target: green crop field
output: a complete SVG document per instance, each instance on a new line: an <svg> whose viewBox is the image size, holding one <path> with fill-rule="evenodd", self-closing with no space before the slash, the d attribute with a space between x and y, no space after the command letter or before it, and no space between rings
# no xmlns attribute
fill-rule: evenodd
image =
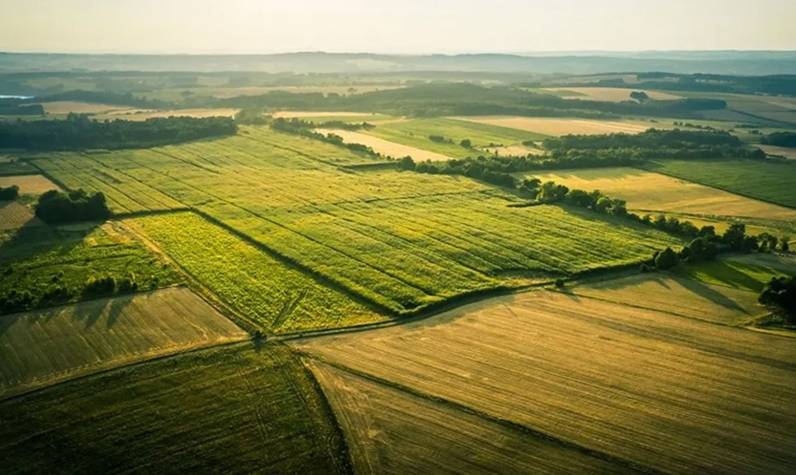
<svg viewBox="0 0 796 475"><path fill-rule="evenodd" d="M529 141L542 140L545 136L535 133L510 128L446 118L435 118L433 119L417 119L393 121L382 124L375 123L376 127L366 131L366 133L397 143L439 153L454 158L463 158L477 156L484 153L483 148L498 146L507 146ZM448 139L453 143L433 141L429 138L432 134ZM460 142L465 139L470 139L473 148L461 147Z"/></svg>
<svg viewBox="0 0 796 475"><path fill-rule="evenodd" d="M43 310L4 316L0 320L0 397L102 370L150 358L246 338L247 334L186 288L171 288L142 294L95 300Z"/></svg>
<svg viewBox="0 0 796 475"><path fill-rule="evenodd" d="M111 224L96 227L70 226L53 227L47 226L25 227L15 232L0 233L0 298L7 299L0 309L0 313L11 311L76 301L85 297L81 294L88 279L108 276L117 279L128 279L135 282L138 290L153 289L175 283L177 279L172 270L126 233ZM11 308L8 300L12 293L30 293L30 303L20 308ZM54 293L62 288L66 294Z"/></svg>
<svg viewBox="0 0 796 475"><path fill-rule="evenodd" d="M277 344L259 350L247 347L210 350L126 368L99 376L60 385L23 397L0 402L0 454L6 474L59 472L82 473L149 473L205 471L209 468L222 473L344 473L348 471L342 436L336 428L329 411L305 369L289 351Z"/></svg>
<svg viewBox="0 0 796 475"><path fill-rule="evenodd" d="M280 332L314 329L374 322L384 319L382 315L356 302L346 295L324 285L302 272L293 268L223 229L191 213L176 214L144 217L127 220L128 224L142 231L168 254L174 261L200 284L234 310L236 314L267 331Z"/></svg>
<svg viewBox="0 0 796 475"><path fill-rule="evenodd" d="M727 191L793 208L796 208L796 189L793 185L796 181L796 163L789 161L784 162L751 160L661 160L646 166L649 170L673 176Z"/></svg>
<svg viewBox="0 0 796 475"><path fill-rule="evenodd" d="M647 228L558 207L508 208L513 196L462 177L434 176L395 171L350 173L335 166L361 159L345 149L273 132L266 128L246 128L242 137L132 152L124 151L92 155L70 154L36 162L71 187L101 188L110 197L116 210L132 210L190 207L239 232L279 256L390 313L411 312L461 294L559 276L606 266L637 262L661 247L678 242L669 236ZM257 313L260 324L268 328L275 322L272 310ZM310 326L325 326L330 323L315 322ZM317 147L305 152L303 146Z"/></svg>

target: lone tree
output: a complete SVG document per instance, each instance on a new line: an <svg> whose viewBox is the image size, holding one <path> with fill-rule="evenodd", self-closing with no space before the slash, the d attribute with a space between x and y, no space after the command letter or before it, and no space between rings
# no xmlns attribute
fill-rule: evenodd
<svg viewBox="0 0 796 475"><path fill-rule="evenodd" d="M656 268L660 270L664 270L669 269L675 266L679 263L679 259L676 253L668 246L664 251L661 252L655 257L654 262Z"/></svg>
<svg viewBox="0 0 796 475"><path fill-rule="evenodd" d="M61 223L85 221L97 221L107 219L111 214L106 202L104 194L100 192L89 195L83 189L67 192L53 190L46 192L40 196L36 206L36 216L48 223Z"/></svg>
<svg viewBox="0 0 796 475"><path fill-rule="evenodd" d="M773 307L782 312L789 323L796 323L796 276L788 277L774 277L765 287L759 297L759 302L765 305Z"/></svg>

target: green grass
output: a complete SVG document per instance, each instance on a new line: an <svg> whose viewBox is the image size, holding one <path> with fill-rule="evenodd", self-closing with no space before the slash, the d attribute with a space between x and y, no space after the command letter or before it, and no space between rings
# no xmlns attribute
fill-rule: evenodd
<svg viewBox="0 0 796 475"><path fill-rule="evenodd" d="M223 473L347 473L348 463L342 438L323 399L304 367L285 347L269 345L256 350L250 347L221 349L186 355L114 371L101 376L60 385L24 397L0 402L0 452L4 473L186 473L211 470Z"/></svg>
<svg viewBox="0 0 796 475"><path fill-rule="evenodd" d="M247 334L186 288L170 288L148 293L94 300L49 309L3 316L0 320L0 398L87 374L163 355L247 338Z"/></svg>
<svg viewBox="0 0 796 475"><path fill-rule="evenodd" d="M677 268L674 272L708 284L724 286L742 290L747 290L759 293L768 282L775 276L793 275L796 271L796 259L773 255L756 254L752 255L734 257L701 263L697 265L684 265Z"/></svg>
<svg viewBox="0 0 796 475"><path fill-rule="evenodd" d="M746 196L790 207L796 209L796 189L793 185L796 181L796 163L790 162L743 160L663 160L651 163L646 167L650 170Z"/></svg>
<svg viewBox="0 0 796 475"><path fill-rule="evenodd" d="M503 127L444 118L414 119L403 121L392 122L381 125L377 123L375 128L364 132L394 142L442 154L454 158L464 158L483 154L482 149L493 144L506 146L520 143L530 140L542 140L544 135ZM443 143L432 141L429 135L438 135L450 140L454 143ZM461 146L460 142L464 139L470 139L474 148L470 149Z"/></svg>
<svg viewBox="0 0 796 475"><path fill-rule="evenodd" d="M179 213L171 215L152 216L127 220L129 224L139 228L159 246L202 286L208 289L239 315L264 330L279 333L367 323L383 320L384 316L356 302L345 294L325 286L306 274L287 265L223 229L191 213Z"/></svg>
<svg viewBox="0 0 796 475"><path fill-rule="evenodd" d="M34 299L28 308L47 306L52 304L78 301L84 298L81 293L87 281L93 277L109 276L118 279L129 278L136 282L139 290L153 289L175 283L179 280L172 270L124 232L109 225L97 226L86 227L63 226L59 227L42 226L27 227L0 235L0 297L9 295L12 291L30 293ZM51 301L42 301L42 296L57 287L69 290L70 297Z"/></svg>
<svg viewBox="0 0 796 475"><path fill-rule="evenodd" d="M278 133L267 128L243 128L244 136L141 151L124 151L96 154L68 154L36 162L69 186L104 190L116 211L151 209L167 206L193 208L249 237L253 241L353 295L357 295L391 314L411 313L466 293L519 285L611 265L633 263L649 256L654 250L679 241L657 231L581 211L553 207L511 208L507 206L517 197L467 178L389 171L354 173L340 169L336 164L361 159L345 149ZM256 311L265 327L273 325L274 308ZM333 312L326 323L317 322L317 326L334 324L339 317ZM215 269L205 267L198 275L208 273Z"/></svg>

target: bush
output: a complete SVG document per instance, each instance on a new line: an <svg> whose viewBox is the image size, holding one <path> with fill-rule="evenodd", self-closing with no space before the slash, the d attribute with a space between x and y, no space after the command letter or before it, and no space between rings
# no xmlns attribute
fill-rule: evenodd
<svg viewBox="0 0 796 475"><path fill-rule="evenodd" d="M768 283L759 296L759 302L768 306L774 307L784 313L787 320L791 323L796 323L796 276L788 277L775 277Z"/></svg>
<svg viewBox="0 0 796 475"><path fill-rule="evenodd" d="M102 277L90 277L84 285L83 291L83 295L89 297L103 296L113 294L116 288L116 280L111 276L104 276Z"/></svg>
<svg viewBox="0 0 796 475"><path fill-rule="evenodd" d="M555 284L554 282L555 287L560 289L565 287L565 282L564 280L559 278L560 279L556 279Z"/></svg>
<svg viewBox="0 0 796 475"><path fill-rule="evenodd" d="M657 255L654 260L655 267L659 270L666 270L671 268L675 266L679 263L679 259L677 254L668 246L666 249L659 253Z"/></svg>
<svg viewBox="0 0 796 475"><path fill-rule="evenodd" d="M12 185L8 187L0 187L0 201L11 201L16 199L19 195L19 187L16 185Z"/></svg>
<svg viewBox="0 0 796 475"><path fill-rule="evenodd" d="M36 216L48 223L61 223L82 221L103 220L107 219L111 214L106 202L104 194L100 193L88 194L81 189L69 193L53 190L49 191L41 195L36 205Z"/></svg>

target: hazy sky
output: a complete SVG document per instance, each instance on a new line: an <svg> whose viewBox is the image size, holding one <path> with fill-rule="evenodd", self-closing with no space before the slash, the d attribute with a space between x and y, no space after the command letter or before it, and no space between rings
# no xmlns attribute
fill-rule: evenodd
<svg viewBox="0 0 796 475"><path fill-rule="evenodd" d="M579 50L796 49L796 0L369 0L0 0L0 51L104 52L127 53L260 53L303 51L418 53L568 51Z"/></svg>

